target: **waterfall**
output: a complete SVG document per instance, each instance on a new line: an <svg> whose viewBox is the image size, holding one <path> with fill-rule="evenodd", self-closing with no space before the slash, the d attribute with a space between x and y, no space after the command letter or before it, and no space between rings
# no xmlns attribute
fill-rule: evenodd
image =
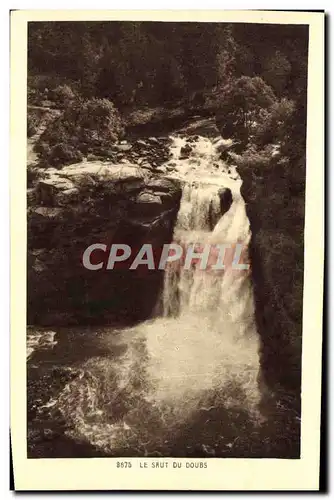
<svg viewBox="0 0 334 500"><path fill-rule="evenodd" d="M81 366L79 375L66 386L55 402L50 402L49 407L55 408L69 424L69 435L76 440L85 440L108 453L137 455L150 454L159 449L161 454L169 455L167 442L185 425L189 425L212 408L223 412L220 432L223 436L230 422L236 422L239 414L244 411L254 422L259 420L258 408L261 397L258 380L260 370L259 357L259 339L255 324L252 286L248 270L235 268L226 264L225 269L215 270L192 266L188 269L179 262L168 262L162 294L162 314L132 328L116 332L112 329L99 337L99 347L111 353L109 357L93 357ZM235 245L243 245L243 263L248 260L248 246L251 234L244 201L240 193L240 180L229 177L210 140L200 136L189 158L180 161L175 176L183 181L183 194L174 233L174 242L184 247L229 244L232 252L227 253L227 263L232 262ZM233 200L228 212L221 214L219 189L227 186L232 190ZM184 142L176 137L172 147L175 161ZM210 436L203 431L202 442L216 442L215 432ZM206 417L198 426L199 433L207 421Z"/></svg>
<svg viewBox="0 0 334 500"><path fill-rule="evenodd" d="M155 339L151 357L155 359L157 350L169 349L173 352L172 363L161 362L151 370L151 374L160 380L161 397L175 399L178 392L181 400L187 390L187 399L190 404L192 393L195 400L200 393L216 388L218 394L224 385L237 384L243 396L243 404L256 413L260 397L258 385L259 365L259 339L255 324L253 294L249 271L236 269L226 264L226 269L220 270L200 269L199 265L185 269L179 261L169 263L165 271L163 295L163 318L150 325L152 332L148 337L148 347L152 344L151 339ZM218 192L220 185L196 182L189 182L184 185L180 208L174 234L174 241L185 248L197 244L201 249L206 245L226 244L231 246L230 255L227 254L227 261L232 261L236 243L243 246L243 262L248 261L248 246L251 234L244 203L238 188L234 189L232 206L223 216L219 216L220 206ZM180 387L170 384L174 373L179 379ZM233 396L230 401L224 400L224 404L240 404ZM166 369L162 376L161 369L165 364ZM223 389L221 398L227 398ZM212 226L212 219L217 221Z"/></svg>
<svg viewBox="0 0 334 500"><path fill-rule="evenodd" d="M251 299L251 291L248 273L244 270L228 269L223 271L203 270L196 266L186 269L181 265L177 265L173 262L166 267L163 295L163 310L165 316L189 313L205 315L209 317L215 317L217 321L222 321L226 316L231 316L234 302L242 302L244 306L240 308L240 316L233 318L235 322L239 321L243 323L245 318L251 317L253 305ZM215 245L224 244L230 245L229 253L232 258L236 243L242 246L244 259L247 254L248 245L250 238L250 231L243 201L239 193L235 193L232 205L227 213L221 218L220 211L220 200L218 194L219 186L195 184L191 185L185 184L174 235L174 241L186 249L194 245L200 248L210 245L214 249ZM248 296L247 301L245 295L246 289ZM230 296L233 288L233 297Z"/></svg>
<svg viewBox="0 0 334 500"><path fill-rule="evenodd" d="M215 391L216 403L231 407L241 405L257 416L261 395L258 383L260 370L259 356L260 344L255 322L253 293L249 270L239 270L231 266L236 245L242 245L242 262L248 262L248 250L251 234L244 201L240 193L241 180L233 168L228 168L220 159L218 148L220 141L200 136L193 144L189 157L178 161L178 169L173 175L183 181L183 193L173 238L174 242L186 249L195 245L202 249L207 245L231 245L224 260L226 265L224 270L202 269L197 265L186 269L180 261L168 263L165 273L162 301L162 318L146 325L148 350L152 360L149 366L150 377L156 380L156 393L165 401L172 401L184 410L192 407L206 394ZM221 216L219 190L226 187L232 191L233 201L228 211ZM172 162L180 156L180 151L187 139L175 136L172 148L173 154ZM159 359L159 352L171 352L172 356Z"/></svg>
<svg viewBox="0 0 334 500"><path fill-rule="evenodd" d="M200 138L188 159L183 161L183 170L191 168L192 172L187 171L185 178L192 174L192 179L184 181L182 198L174 233L174 241L186 249L195 244L201 248L207 245L213 246L223 244L231 246L223 262L232 260L236 245L241 245L243 250L243 260L248 262L248 247L251 236L249 221L246 214L245 203L240 193L240 178L231 182L231 177L226 175L226 170L217 153L217 144L206 138ZM165 272L163 296L163 316L182 318L191 315L206 320L210 326L225 332L229 324L229 334L238 338L248 338L254 340L255 349L258 349L258 336L255 325L253 295L249 272L244 269L239 270L227 265L225 270L203 270L193 265L189 270L171 261ZM228 211L221 216L219 190L223 187L229 187L233 194L233 201ZM174 158L179 154L179 150L184 144L180 138L174 138ZM200 169L193 168L194 160L201 159Z"/></svg>

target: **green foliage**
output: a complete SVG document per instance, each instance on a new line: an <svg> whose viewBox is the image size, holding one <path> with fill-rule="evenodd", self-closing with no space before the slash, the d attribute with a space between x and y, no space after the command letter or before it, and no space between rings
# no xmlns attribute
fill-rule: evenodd
<svg viewBox="0 0 334 500"><path fill-rule="evenodd" d="M268 25L212 23L188 23L128 22L79 22L29 23L28 59L30 99L36 100L33 94L42 94L45 88L54 89L59 85L68 84L73 88L74 81L77 86L76 91L87 98L94 97L109 98L119 107L139 105L157 106L185 99L193 92L214 90L241 76L259 75L276 91L279 97L293 98L305 84L307 65L307 26L298 26ZM32 80L37 76L43 75L44 83L38 89Z"/></svg>
<svg viewBox="0 0 334 500"><path fill-rule="evenodd" d="M237 76L245 75L252 76L258 74L277 92L278 97L285 97L295 100L300 91L305 92L307 84L308 26L298 25L262 25L250 23L246 25L237 23L233 25L233 37L237 47L235 64Z"/></svg>
<svg viewBox="0 0 334 500"><path fill-rule="evenodd" d="M266 145L279 144L281 157L298 162L305 146L308 31L307 26L211 23L169 23L137 22L81 22L29 23L28 66L28 100L40 106L43 101L64 109L64 114L43 132L36 149L47 159L53 146L60 144L68 145L84 154L97 154L124 133L117 110L96 104L113 101L129 124L134 115L139 123L156 119L152 109L172 109L180 109L189 113L216 113L217 123L224 137L233 137L239 144L234 151L251 154L249 147L253 144L256 148L254 159L246 158L251 163L268 164ZM28 128L33 133L33 125Z"/></svg>
<svg viewBox="0 0 334 500"><path fill-rule="evenodd" d="M244 145L246 145L256 124L261 117L264 110L269 108L275 103L275 96L273 90L259 77L251 77L243 76L235 80L230 82L221 89L221 104L217 114L217 123L223 136L233 136Z"/></svg>
<svg viewBox="0 0 334 500"><path fill-rule="evenodd" d="M33 186L36 181L40 176L40 172L39 171L36 167L32 166L28 166L27 171L27 187L29 188Z"/></svg>
<svg viewBox="0 0 334 500"><path fill-rule="evenodd" d="M48 95L48 91L50 80L54 80L52 78L41 76L43 75L28 75L27 99L29 105L41 105L41 102L47 99Z"/></svg>
<svg viewBox="0 0 334 500"><path fill-rule="evenodd" d="M72 101L70 105L64 110L61 116L50 124L43 133L35 146L35 151L40 154L41 159L54 165L64 165L76 161L80 161L83 155L90 153L100 152L107 148L123 134L123 126L118 111L111 102L106 99L93 99L84 101Z"/></svg>
<svg viewBox="0 0 334 500"><path fill-rule="evenodd" d="M51 98L58 106L59 107L66 107L72 103L77 97L76 93L75 93L69 85L65 84L61 85L58 85L55 89L51 91Z"/></svg>
<svg viewBox="0 0 334 500"><path fill-rule="evenodd" d="M272 104L269 108L261 110L258 122L254 130L253 137L254 142L259 145L264 145L277 142L280 143L287 139L287 128L288 124L295 112L295 105L294 101L284 98Z"/></svg>
<svg viewBox="0 0 334 500"><path fill-rule="evenodd" d="M291 63L289 62L288 57L281 52L276 50L274 54L269 56L265 60L262 74L264 79L278 94L282 94L282 92L286 89L291 72Z"/></svg>
<svg viewBox="0 0 334 500"><path fill-rule="evenodd" d="M48 158L48 157L50 154L51 147L50 146L48 143L43 141L43 140L40 139L35 143L34 148L35 153L37 153L41 159L44 158Z"/></svg>
<svg viewBox="0 0 334 500"><path fill-rule="evenodd" d="M263 149L259 149L253 145L247 148L242 154L238 154L231 152L229 155L237 166L243 169L247 169L251 170L256 174L263 175L266 169L272 166L275 160L274 151L271 146L267 146Z"/></svg>
<svg viewBox="0 0 334 500"><path fill-rule="evenodd" d="M239 167L240 171L251 171L253 175L268 179L275 178L277 184L278 192L286 191L289 196L302 196L305 188L305 164L306 160L305 147L306 124L303 120L304 110L297 105L300 103L283 98L266 110L262 110L260 119L255 128L251 141L240 154L229 153L230 158ZM278 183L283 183L279 189Z"/></svg>
<svg viewBox="0 0 334 500"><path fill-rule="evenodd" d="M39 121L36 115L30 114L28 111L27 118L27 137L29 138L36 134L38 130L38 127Z"/></svg>
<svg viewBox="0 0 334 500"><path fill-rule="evenodd" d="M81 152L77 149L67 143L60 143L50 148L50 152L48 158L47 157L48 162L51 166L58 167L66 165L80 162L83 160L83 156Z"/></svg>
<svg viewBox="0 0 334 500"><path fill-rule="evenodd" d="M82 90L82 85L80 82L68 79L58 75L28 75L28 105L32 106L56 108L64 108L79 96Z"/></svg>

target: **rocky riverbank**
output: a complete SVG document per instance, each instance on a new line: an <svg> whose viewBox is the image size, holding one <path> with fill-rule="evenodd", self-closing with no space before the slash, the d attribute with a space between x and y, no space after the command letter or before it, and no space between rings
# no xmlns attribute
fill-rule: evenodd
<svg viewBox="0 0 334 500"><path fill-rule="evenodd" d="M124 269L90 271L82 265L83 251L92 243L124 243L137 250L146 242L158 247L171 241L178 214L184 213L184 221L197 221L199 226L210 218L212 206L205 187L215 186L218 197L216 206L222 215L238 200L241 181L233 167L222 160L221 154L231 143L220 138L211 122L201 122L171 135L167 140L138 139L116 144L123 155L119 162L88 160L59 169L39 167L28 191L28 322L33 326L29 331L29 456L110 456L128 453L121 444L119 450L107 444L119 427L121 435L132 427L148 434L147 441L152 441L151 453L164 453L173 456L211 456L298 457L300 412L298 399L300 368L302 283L302 242L298 239L303 233L303 198L293 182L274 169L264 178L259 171L240 171L243 182L241 191L248 210L230 214L230 222L221 233L222 241L229 235L239 241L239 236L248 239L250 220L252 232L250 251L257 329L254 323L252 289L227 282L224 292L218 294L223 304L222 309L214 308L208 317L217 319L219 323L214 334L211 323L201 322L197 317L206 301L202 300L191 318L155 318L157 301L163 291L170 297L162 271L144 269L145 273ZM179 435L166 436L154 406L153 413L140 394L147 386L136 375L146 373L146 363L151 362L155 384L161 380L163 390L160 394L176 394L173 372L179 377L181 365L187 378L177 386L189 394L196 385L191 375L202 367L204 376L198 378L198 385L207 380L210 388L215 376L207 375L209 367L225 365L230 358L229 365L217 379L222 388L225 375L235 381L221 400L242 401L241 409L227 411L217 398L217 393L204 392L198 396L199 412L182 426ZM249 400L256 399L267 422L255 425L246 403L245 394L238 385L249 368L250 358L253 363L253 391L247 378ZM139 149L138 145L154 155L162 145L168 144L168 161L157 166L132 163L129 155ZM250 322L255 341L250 354L250 335L239 335L229 340L229 313L234 318L237 333ZM85 414L90 393L95 395L90 403L95 420L82 432L76 412ZM272 391L261 391L261 402L257 386L259 370L258 332L262 343L261 355L262 375ZM115 390L115 384L123 366L135 378L122 383L129 392ZM227 430L221 443L216 442L222 423ZM184 181L194 195L181 197ZM210 291L220 290L221 282L212 280ZM102 448L95 446L97 424ZM183 395L177 405L177 412L188 399ZM71 384L73 398L67 399L67 384ZM219 429L210 431L212 421L219 422ZM207 292L204 286L196 291L196 297ZM112 405L104 404L113 394L116 398ZM235 317L242 309L245 315L240 320ZM189 436L189 421L196 437ZM170 389L164 385L171 375ZM128 393L132 400L128 407ZM140 453L148 453L146 446Z"/></svg>
<svg viewBox="0 0 334 500"><path fill-rule="evenodd" d="M199 119L179 131L172 141L172 136L136 138L114 144L104 158L92 157L78 164L67 166L62 169L38 168L28 190L28 218L29 322L43 325L99 322L103 324L122 318L130 322L144 319L150 316L162 285L162 273L150 271L143 281L133 271L131 275L101 273L98 280L96 273L85 270L82 265L82 253L89 244L114 240L138 247L144 242L161 245L171 240L181 194L181 181L176 180L180 173L185 178L198 168L217 177L222 175L213 152L228 149L233 143L216 139L218 132L211 120ZM299 169L283 169L273 166L264 173L246 168L238 168L243 182L241 192L246 202L247 214L251 224L252 238L250 249L258 328L262 339L262 362L267 379L271 386L278 383L295 390L300 387L301 330L303 274L304 175ZM233 179L235 175L234 167L226 166L225 173ZM298 179L292 178L298 172Z"/></svg>
<svg viewBox="0 0 334 500"><path fill-rule="evenodd" d="M139 249L144 242L159 248L171 241L174 223L178 210L181 194L180 183L176 180L168 179L131 164L113 164L97 162L85 162L58 169L45 169L28 193L28 324L50 325L88 323L98 323L107 324L115 321L129 323L145 319L152 314L162 283L162 271L148 271L143 279L139 272L126 270L108 271L103 269L95 272L85 269L82 263L82 255L86 248L93 243L104 243L119 242Z"/></svg>
<svg viewBox="0 0 334 500"><path fill-rule="evenodd" d="M28 323L39 325L63 325L122 322L129 323L143 320L151 316L162 286L163 273L159 271L148 271L144 278L134 271L90 271L84 268L82 261L83 252L90 244L118 242L139 249L143 243L152 243L157 249L171 241L182 192L181 183L203 165L203 172L220 177L220 166L213 160L217 155L212 140L219 134L212 121L200 119L174 136L145 137L119 141L101 156L89 155L80 163L59 168L54 168L37 162L28 165ZM230 189L221 189L221 212L225 213L231 202ZM199 137L202 132L206 138Z"/></svg>

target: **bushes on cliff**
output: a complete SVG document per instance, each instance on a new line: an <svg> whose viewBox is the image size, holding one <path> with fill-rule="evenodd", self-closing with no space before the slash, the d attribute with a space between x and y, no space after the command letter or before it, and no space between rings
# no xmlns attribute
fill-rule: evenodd
<svg viewBox="0 0 334 500"><path fill-rule="evenodd" d="M49 75L29 74L28 77L27 95L28 99L28 105L32 106L58 108L62 108L78 97L81 92L81 88L82 86L80 82L65 78L59 75L57 77L53 72Z"/></svg>
<svg viewBox="0 0 334 500"><path fill-rule="evenodd" d="M43 133L36 144L35 149L45 163L50 163L55 166L61 166L71 161L71 158L76 161L84 155L91 153L99 153L110 147L110 144L116 141L123 135L124 131L121 119L119 114L113 103L106 99L92 99L85 101L75 100L64 110L60 117L51 123Z"/></svg>
<svg viewBox="0 0 334 500"><path fill-rule="evenodd" d="M248 143L240 154L233 153L229 153L230 157L236 165L242 169L250 169L256 174L264 175L266 169L276 166L283 168L291 162L292 157L289 153L289 149L288 145L292 142L290 124L295 120L296 108L295 102L284 98L279 101L275 101L269 108L260 110L258 116L258 121L254 126Z"/></svg>
<svg viewBox="0 0 334 500"><path fill-rule="evenodd" d="M276 99L272 88L264 82L264 80L258 76L254 77L243 76L235 80L232 80L221 89L221 103L216 118L217 125L224 137L233 137L239 141L244 147L247 144L258 122L261 118L264 111L269 108L274 104Z"/></svg>
<svg viewBox="0 0 334 500"><path fill-rule="evenodd" d="M293 96L301 86L305 86L307 69L308 25L299 26L244 23L170 23L133 21L111 23L83 21L79 23L45 22L30 22L28 32L29 40L28 60L29 78L28 82L29 102L39 105L45 89L54 89L57 85L67 83L87 97L107 97L120 106L128 107L165 105L167 101L174 105L176 100L186 101L192 93L206 94L230 80L245 75L250 77L257 74L274 89L279 96ZM204 104L201 97L197 104L202 110Z"/></svg>
<svg viewBox="0 0 334 500"><path fill-rule="evenodd" d="M306 96L301 95L299 99L292 101L285 98L274 103L260 114L260 118L253 132L250 143L241 154L230 154L244 181L241 190L247 204L247 214L250 220L252 231L252 241L250 250L252 265L252 275L257 306L257 326L262 339L261 362L266 382L272 387L278 384L286 390L293 391L295 400L298 404L300 389L300 372L301 354L303 286L303 248L305 169Z"/></svg>
<svg viewBox="0 0 334 500"><path fill-rule="evenodd" d="M83 156L81 152L70 145L65 143L57 144L50 149L49 154L48 161L49 159L49 164L53 166L66 165L80 162L83 160Z"/></svg>
<svg viewBox="0 0 334 500"><path fill-rule="evenodd" d="M38 169L34 166L30 165L28 165L27 170L27 188L32 188L38 179L40 175L40 173Z"/></svg>
<svg viewBox="0 0 334 500"><path fill-rule="evenodd" d="M295 112L296 105L294 101L284 98L275 102L268 108L261 111L258 123L254 129L253 137L253 141L260 146L264 146L271 143L278 143L282 144L287 139L288 125Z"/></svg>
<svg viewBox="0 0 334 500"><path fill-rule="evenodd" d="M262 149L257 148L255 145L251 145L241 154L237 154L232 152L229 155L237 166L242 169L247 169L251 170L255 174L263 174L265 170L270 167L273 163L273 159L275 156L275 151L270 145Z"/></svg>
<svg viewBox="0 0 334 500"><path fill-rule="evenodd" d="M39 121L36 115L30 114L28 110L27 121L27 137L29 138L36 134L38 130Z"/></svg>
<svg viewBox="0 0 334 500"><path fill-rule="evenodd" d="M66 107L72 104L78 97L76 93L73 90L68 84L63 84L65 85L58 85L55 89L50 92L50 97L53 102L58 106L56 107L62 108Z"/></svg>

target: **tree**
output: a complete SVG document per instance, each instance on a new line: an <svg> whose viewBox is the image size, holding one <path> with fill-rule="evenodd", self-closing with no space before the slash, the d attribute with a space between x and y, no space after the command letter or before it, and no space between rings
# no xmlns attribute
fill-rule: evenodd
<svg viewBox="0 0 334 500"><path fill-rule="evenodd" d="M264 79L275 91L279 96L283 93L288 83L289 78L291 71L291 65L287 57L281 52L278 49L274 54L270 56L265 59L263 68L262 75Z"/></svg>
<svg viewBox="0 0 334 500"><path fill-rule="evenodd" d="M223 136L231 135L237 139L244 146L247 144L254 128L261 116L261 112L274 104L275 100L275 95L272 88L266 84L262 78L258 77L250 77L242 76L236 80L232 80L222 88L220 93L221 99L221 103L216 118L218 127L219 127Z"/></svg>
<svg viewBox="0 0 334 500"><path fill-rule="evenodd" d="M289 136L289 125L295 112L295 102L291 100L284 98L273 103L269 108L262 110L260 117L254 131L253 138L254 141L257 145L264 146L271 143L277 143L281 144L285 142Z"/></svg>
<svg viewBox="0 0 334 500"><path fill-rule="evenodd" d="M47 89L51 89L59 85L68 84L80 94L87 98L107 98L116 103L117 107L160 106L168 102L172 105L177 101L186 101L193 93L209 95L216 87L224 86L237 78L247 76L251 78L258 75L273 88L278 97L295 98L306 91L308 26L271 25L248 23L229 23L149 22L130 21L94 22L77 22L33 22L28 25L28 63L30 92L33 85L31 77L48 77ZM40 92L35 97L31 92L31 97L38 104Z"/></svg>
<svg viewBox="0 0 334 500"><path fill-rule="evenodd" d="M305 112L300 103L284 98L274 103L270 108L261 111L259 121L254 129L252 140L240 154L230 153L229 155L233 162L242 170L250 170L257 175L263 176L276 169L277 174L270 174L277 177L277 182L285 181L287 190L293 195L302 193L305 185L305 163L306 117Z"/></svg>
<svg viewBox="0 0 334 500"><path fill-rule="evenodd" d="M60 85L58 86L50 92L52 100L59 106L57 107L66 107L72 103L77 97L75 93L72 88L68 85L64 84L66 85Z"/></svg>
<svg viewBox="0 0 334 500"><path fill-rule="evenodd" d="M35 146L35 150L40 154L41 159L48 163L51 160L53 164L58 162L59 166L63 166L62 159L70 161L72 157L79 158L88 153L94 153L103 151L109 148L110 144L116 141L123 135L124 131L120 116L112 102L105 99L97 99L93 99L84 101L74 101L67 107L59 118L51 122L39 139Z"/></svg>

